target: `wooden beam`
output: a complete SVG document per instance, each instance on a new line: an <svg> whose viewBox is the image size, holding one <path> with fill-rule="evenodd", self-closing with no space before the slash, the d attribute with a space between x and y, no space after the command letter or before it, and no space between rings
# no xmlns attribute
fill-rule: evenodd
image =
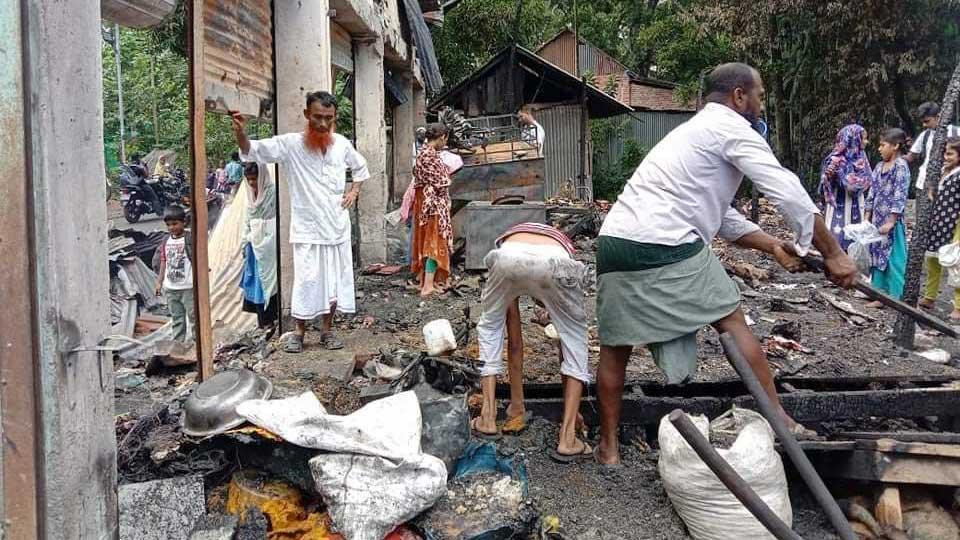
<svg viewBox="0 0 960 540"><path fill-rule="evenodd" d="M191 61L190 98L191 123L190 127L191 141L192 214L194 289L195 320L194 327L200 381L204 381L213 375L213 341L211 324L208 249L208 221L206 199L205 106L204 97L204 51L203 0L191 0L188 4L188 35Z"/></svg>
<svg viewBox="0 0 960 540"><path fill-rule="evenodd" d="M841 432L836 435L836 438L844 440L867 440L890 439L903 442L916 442L942 444L960 444L960 433L946 432Z"/></svg>
<svg viewBox="0 0 960 540"><path fill-rule="evenodd" d="M864 450L815 452L807 450L813 463L822 476L833 478L840 478L899 484L920 484L929 485L960 486L960 460L953 458L908 454L897 454Z"/></svg>

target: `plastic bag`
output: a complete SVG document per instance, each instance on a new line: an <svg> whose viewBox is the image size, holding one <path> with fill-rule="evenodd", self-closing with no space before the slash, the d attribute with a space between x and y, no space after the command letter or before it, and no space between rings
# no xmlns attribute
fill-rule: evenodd
<svg viewBox="0 0 960 540"><path fill-rule="evenodd" d="M885 240L884 236L880 235L879 231L872 223L864 222L855 224L851 224L844 227L844 234L847 239L852 241L847 250L848 255L855 261L861 273L868 274L872 265L872 259L868 245Z"/></svg>
<svg viewBox="0 0 960 540"><path fill-rule="evenodd" d="M955 242L939 247L937 255L939 263L943 268L952 268L960 265L960 243Z"/></svg>
<svg viewBox="0 0 960 540"><path fill-rule="evenodd" d="M697 540L728 540L732 538L775 539L766 529L720 481L686 442L665 416L659 426L660 457L659 470L663 483L672 504L687 526L691 536ZM774 448L774 434L764 418L756 412L744 409L734 409L709 425L705 416L694 416L690 418L704 436L708 436L708 428L735 435L736 439L729 449L718 449L719 453L775 513L789 526L792 522L792 511L785 474L781 460Z"/></svg>

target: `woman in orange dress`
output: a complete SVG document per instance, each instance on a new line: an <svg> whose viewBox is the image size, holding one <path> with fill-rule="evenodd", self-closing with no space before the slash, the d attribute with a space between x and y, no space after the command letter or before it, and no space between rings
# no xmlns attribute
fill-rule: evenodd
<svg viewBox="0 0 960 540"><path fill-rule="evenodd" d="M449 193L450 179L449 170L441 159L440 152L446 145L448 132L445 126L437 124L428 127L426 134L426 142L417 158L414 168L414 178L416 194L413 210L414 230L411 271L419 276L421 297L428 297L439 290L439 285L445 282L450 273L450 252L452 247L453 235L450 212L451 206Z"/></svg>

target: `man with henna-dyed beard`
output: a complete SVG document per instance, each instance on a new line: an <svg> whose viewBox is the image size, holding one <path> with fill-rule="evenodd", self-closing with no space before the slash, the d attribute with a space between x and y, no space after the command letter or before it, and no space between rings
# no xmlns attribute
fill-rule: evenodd
<svg viewBox="0 0 960 540"><path fill-rule="evenodd" d="M304 114L307 123L304 132L279 135L268 139L250 141L245 132L245 119L238 113L232 113L234 131L244 161L281 164L290 194L291 221L290 236L294 257L294 279L291 303L291 314L296 321L296 329L283 343L284 352L302 352L307 321L323 315L321 342L326 349L340 349L344 344L333 334L331 324L335 312L354 313L356 309L351 242L351 225L348 211L356 202L362 182L370 177L365 159L358 153L349 140L335 132L337 105L336 98L327 91L307 93ZM352 189L345 193L347 168L352 172Z"/></svg>

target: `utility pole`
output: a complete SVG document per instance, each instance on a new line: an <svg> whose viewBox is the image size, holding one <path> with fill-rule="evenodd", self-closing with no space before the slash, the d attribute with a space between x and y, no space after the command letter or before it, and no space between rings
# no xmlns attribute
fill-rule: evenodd
<svg viewBox="0 0 960 540"><path fill-rule="evenodd" d="M577 0L573 0L574 16L575 52L575 74L580 80L580 93L579 97L580 109L580 124L579 171L577 183L575 188L577 198L589 199L591 194L587 193L587 145L588 123L586 81L581 69L579 29L579 25L578 21L579 17Z"/></svg>
<svg viewBox="0 0 960 540"><path fill-rule="evenodd" d="M152 110L154 133L154 148L160 148L160 130L158 110L158 95L156 83L156 59L155 55L151 55L151 77L152 97Z"/></svg>
<svg viewBox="0 0 960 540"><path fill-rule="evenodd" d="M115 62L118 103L119 135L118 150L121 164L126 162L125 137L125 128L123 96L122 71L121 60L120 27L116 23L112 29L102 28L102 36L105 41L112 46L114 52Z"/></svg>

